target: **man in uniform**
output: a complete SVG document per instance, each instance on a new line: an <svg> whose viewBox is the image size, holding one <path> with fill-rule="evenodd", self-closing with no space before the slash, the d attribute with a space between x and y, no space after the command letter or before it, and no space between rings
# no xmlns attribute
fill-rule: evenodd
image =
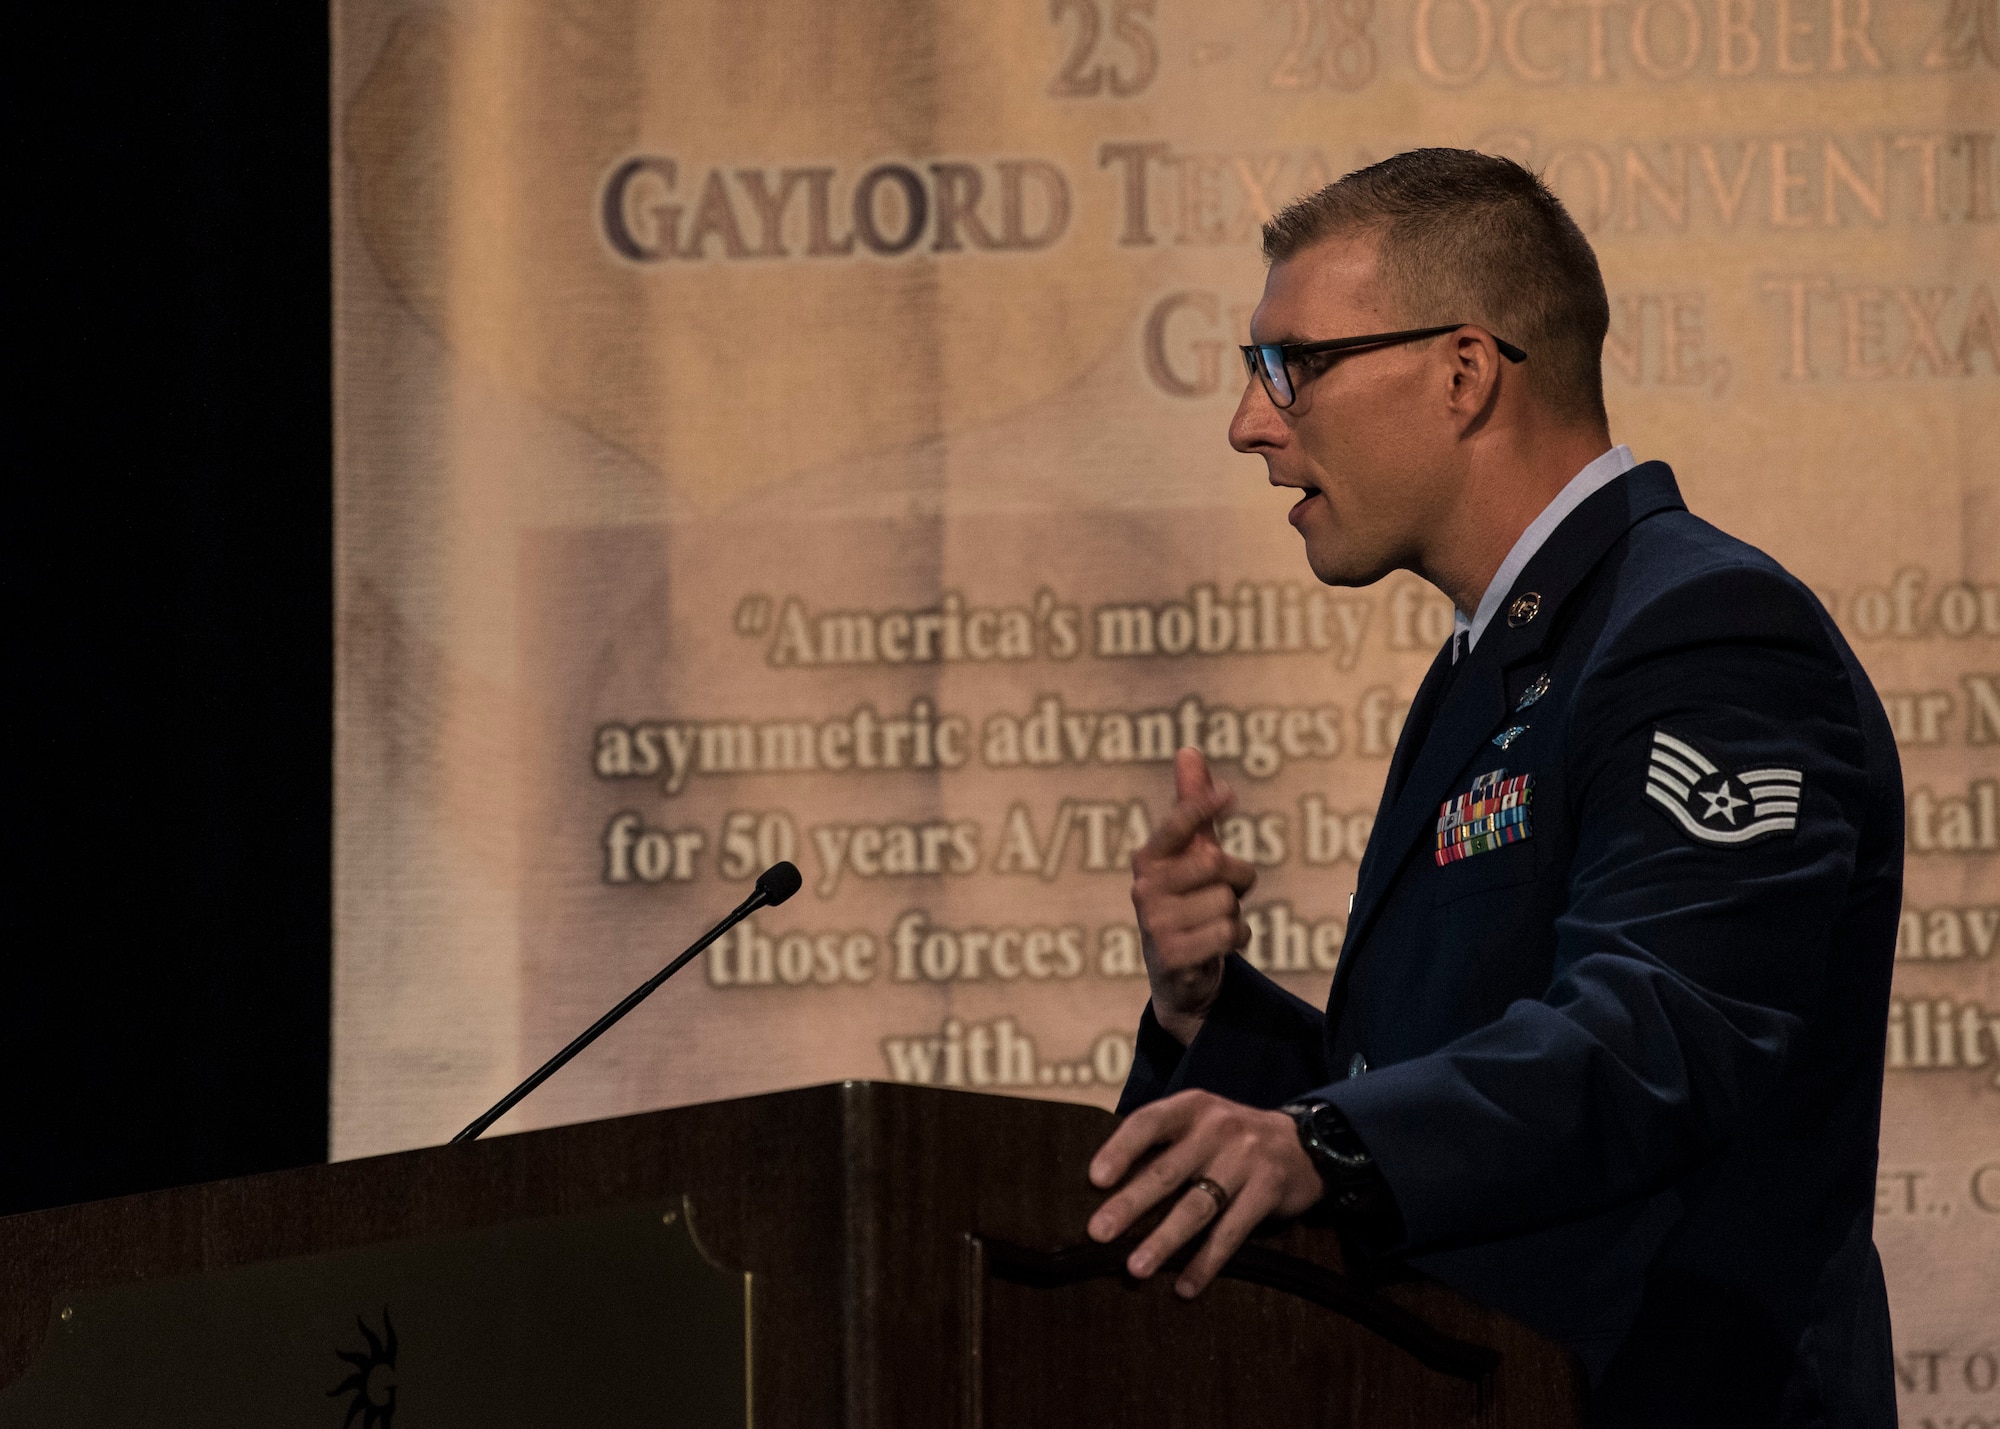
<svg viewBox="0 0 2000 1429"><path fill-rule="evenodd" d="M1322 582L1358 586L1410 569L1453 598L1458 626L1417 691L1390 766L1324 1014L1234 957L1249 935L1238 908L1255 872L1220 850L1212 822L1231 800L1192 749L1176 763L1177 805L1133 865L1152 992L1119 1111L1130 1114L1090 1167L1108 1197L1089 1225L1106 1242L1163 1202L1167 1214L1127 1260L1142 1278L1192 1244L1177 1288L1196 1295L1266 1216L1331 1215L1357 1245L1454 1286L1570 1345L1588 1370L1595 1424L1893 1426L1895 1414L1887 1300L1871 1233L1887 1000L1900 899L1903 794L1891 731L1867 678L1815 596L1775 562L1687 512L1670 469L1611 444L1600 382L1609 304L1593 252L1556 197L1519 165L1466 151L1418 150L1359 171L1280 213L1264 230L1270 269L1245 356L1251 371L1229 438L1301 497L1289 515Z"/></svg>

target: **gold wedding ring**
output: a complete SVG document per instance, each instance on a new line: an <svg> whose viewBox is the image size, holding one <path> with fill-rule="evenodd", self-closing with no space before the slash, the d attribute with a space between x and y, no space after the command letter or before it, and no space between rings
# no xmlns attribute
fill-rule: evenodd
<svg viewBox="0 0 2000 1429"><path fill-rule="evenodd" d="M1205 1192L1216 1204L1216 1216L1220 1217L1227 1210L1232 1198L1231 1193L1218 1182L1207 1176L1195 1178L1190 1184L1190 1189Z"/></svg>

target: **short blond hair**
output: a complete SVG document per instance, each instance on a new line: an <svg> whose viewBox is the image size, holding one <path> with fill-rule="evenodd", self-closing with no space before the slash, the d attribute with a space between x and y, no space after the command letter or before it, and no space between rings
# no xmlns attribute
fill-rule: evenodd
<svg viewBox="0 0 2000 1429"><path fill-rule="evenodd" d="M1531 390L1568 420L1605 422L1601 354L1609 323L1608 297L1593 249L1559 199L1535 174L1511 160L1468 150L1429 147L1406 152L1356 171L1289 205L1263 226L1266 259L1277 264L1327 239L1371 235L1378 238L1378 274L1402 322L1413 328L1457 321L1478 322L1530 354L1525 367Z"/></svg>

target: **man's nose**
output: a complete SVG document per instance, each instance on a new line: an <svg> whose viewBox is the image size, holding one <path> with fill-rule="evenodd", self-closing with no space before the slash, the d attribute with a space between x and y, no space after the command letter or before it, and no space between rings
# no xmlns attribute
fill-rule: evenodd
<svg viewBox="0 0 2000 1429"><path fill-rule="evenodd" d="M1288 430L1280 414L1260 382L1252 378L1247 383L1229 427L1229 439L1233 449L1246 454L1252 454L1282 444Z"/></svg>

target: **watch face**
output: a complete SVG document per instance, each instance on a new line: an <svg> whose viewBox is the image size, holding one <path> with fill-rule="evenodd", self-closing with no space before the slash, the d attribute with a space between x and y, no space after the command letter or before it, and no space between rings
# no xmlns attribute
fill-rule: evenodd
<svg viewBox="0 0 2000 1429"><path fill-rule="evenodd" d="M1332 1104L1322 1102L1312 1106L1306 1117L1306 1123L1313 1141L1317 1144L1330 1150L1334 1149L1334 1139L1344 1124L1344 1118Z"/></svg>
<svg viewBox="0 0 2000 1429"><path fill-rule="evenodd" d="M1342 1113L1331 1103L1322 1101L1304 1106L1298 1118L1302 1143L1324 1171L1338 1170L1350 1174L1373 1163Z"/></svg>
<svg viewBox="0 0 2000 1429"><path fill-rule="evenodd" d="M1302 1142L1311 1150L1324 1147L1330 1118L1338 1118L1339 1114L1329 1103L1322 1101L1310 1101L1290 1104L1279 1109L1292 1117L1299 1126Z"/></svg>

